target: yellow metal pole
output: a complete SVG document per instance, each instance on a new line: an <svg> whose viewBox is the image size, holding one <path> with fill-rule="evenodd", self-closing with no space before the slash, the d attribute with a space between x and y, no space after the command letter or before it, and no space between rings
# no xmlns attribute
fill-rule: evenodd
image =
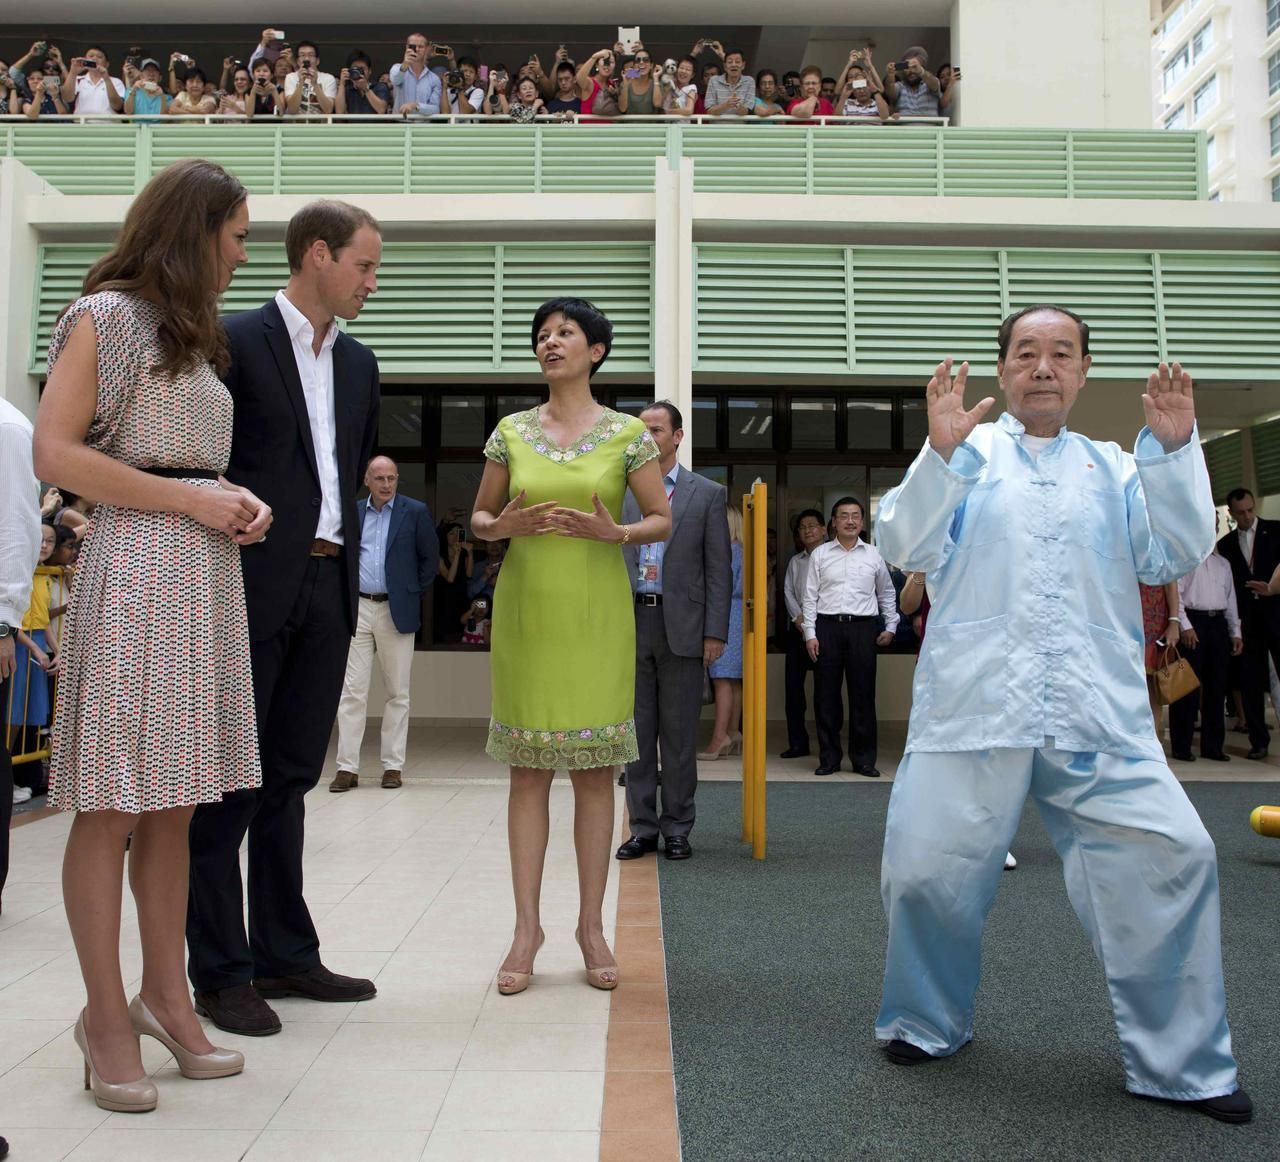
<svg viewBox="0 0 1280 1162"><path fill-rule="evenodd" d="M743 646L743 732L744 738L742 772L742 842L752 843L755 813L754 804L755 783L752 774L752 758L754 754L754 720L752 699L755 686L754 661L750 614L754 601L754 571L752 567L755 540L753 522L753 501L749 493L742 497L743 521L743 602L744 614L742 622Z"/></svg>
<svg viewBox="0 0 1280 1162"><path fill-rule="evenodd" d="M766 855L766 718L767 696L766 666L767 624L767 486L758 480L753 489L754 554L751 560L753 576L752 588L756 598L751 614L753 626L753 664L752 715L755 725L752 736L753 814L752 832L753 858L763 860Z"/></svg>

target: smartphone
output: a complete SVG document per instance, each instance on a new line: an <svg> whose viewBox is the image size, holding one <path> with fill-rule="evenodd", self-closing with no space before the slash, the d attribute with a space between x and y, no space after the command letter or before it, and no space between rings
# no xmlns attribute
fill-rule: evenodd
<svg viewBox="0 0 1280 1162"><path fill-rule="evenodd" d="M489 76L489 66L481 64L478 68L478 80L483 81L487 81Z"/></svg>
<svg viewBox="0 0 1280 1162"><path fill-rule="evenodd" d="M637 79L641 74L640 69L633 67L629 67L624 70L624 76L628 79Z"/></svg>
<svg viewBox="0 0 1280 1162"><path fill-rule="evenodd" d="M622 44L624 53L631 53L635 45L641 42L640 26L628 27L618 26L618 42Z"/></svg>
<svg viewBox="0 0 1280 1162"><path fill-rule="evenodd" d="M286 35L284 30L276 29L272 29L272 39L275 41L284 41Z"/></svg>
<svg viewBox="0 0 1280 1162"><path fill-rule="evenodd" d="M868 82L864 79L858 79L851 82L850 87L853 91L857 91L865 89L868 87Z"/></svg>

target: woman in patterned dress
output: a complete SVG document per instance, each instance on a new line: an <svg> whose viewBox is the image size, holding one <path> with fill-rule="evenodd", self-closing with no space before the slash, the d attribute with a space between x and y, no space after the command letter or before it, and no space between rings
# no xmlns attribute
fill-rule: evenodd
<svg viewBox="0 0 1280 1162"><path fill-rule="evenodd" d="M510 766L509 840L516 913L515 937L497 977L498 991L507 994L524 991L543 937L539 913L540 888L549 828L549 793L555 770L568 767L574 790L580 904L576 938L582 951L588 984L609 990L617 986L617 965L604 938L602 911L614 823L613 768L638 757L634 731L635 628L632 592L620 546L663 541L670 533L670 513L657 462L657 450L643 422L596 404L588 382L612 348L612 325L594 306L580 299L554 299L540 307L532 322L532 345L550 392L547 405L502 419L485 448L486 463L472 518L473 533L481 540L511 539L496 585L491 633L492 716L487 753ZM624 494L630 486L644 518L629 526L618 525Z"/></svg>
<svg viewBox="0 0 1280 1162"><path fill-rule="evenodd" d="M186 1077L221 1077L243 1069L241 1054L212 1047L194 1013L184 968L189 819L197 804L261 782L239 547L265 537L271 511L252 494L223 480L232 437L232 400L216 372L228 359L216 301L246 257L247 193L236 179L212 163L186 159L159 173L135 199L114 248L86 275L82 296L63 313L50 343L48 383L40 405L34 448L37 474L98 502L71 594L56 712L49 802L75 813L63 862L63 897L88 995L74 1034L85 1058L85 1081L101 1108L140 1112L154 1108L158 1096L142 1065L138 1037L144 1032L166 1044ZM126 1003L119 954L124 853L130 832L129 881L136 901L143 962L140 994Z"/></svg>

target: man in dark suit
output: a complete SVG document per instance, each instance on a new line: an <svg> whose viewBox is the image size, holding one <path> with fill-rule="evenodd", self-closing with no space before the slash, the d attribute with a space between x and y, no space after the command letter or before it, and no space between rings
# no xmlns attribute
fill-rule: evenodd
<svg viewBox="0 0 1280 1162"><path fill-rule="evenodd" d="M1273 658L1280 670L1280 599L1260 594L1280 563L1280 524L1257 517L1255 497L1248 489L1238 488L1227 495L1227 507L1236 527L1218 541L1218 553L1231 564L1243 640L1243 652L1240 659L1240 686L1250 745L1248 758L1257 761L1267 756L1270 737L1265 718L1265 700L1269 687L1268 657Z"/></svg>
<svg viewBox="0 0 1280 1162"><path fill-rule="evenodd" d="M430 510L424 503L397 493L398 467L388 456L376 456L369 464L364 480L370 496L358 506L361 519L359 606L356 632L349 649L345 679L338 712L337 772L328 790L343 793L358 785L360 749L366 725L367 699L373 659L376 650L387 698L383 711L381 732L382 788L400 788L407 744L414 637L420 627L422 598L434 580L439 562L439 544Z"/></svg>
<svg viewBox="0 0 1280 1162"><path fill-rule="evenodd" d="M689 839L695 816L697 730L702 704L703 670L722 654L727 640L732 590L731 556L725 488L678 465L676 452L683 437L681 413L673 404L661 400L640 414L660 451L660 464L672 512L672 532L666 542L624 549L636 604L637 670L635 688L635 725L640 758L627 767L626 784L631 836L616 852L618 859L633 859L656 850L661 833L667 859L686 859L693 854ZM639 521L641 512L629 493L623 507L624 521ZM658 812L658 744L662 755L662 811Z"/></svg>
<svg viewBox="0 0 1280 1162"><path fill-rule="evenodd" d="M333 974L321 962L318 937L303 896L304 797L318 782L342 687L348 648L357 621L360 524L355 497L378 436L379 372L373 352L338 330L334 317L355 318L375 288L382 243L377 223L365 211L338 201L311 202L291 219L285 237L291 275L287 287L264 306L226 321L231 361L225 380L235 402L233 441L228 474L271 505L275 518L271 536L242 553L263 780L261 789L240 791L197 809L190 828L191 878L186 940L197 1011L225 1030L254 1036L279 1032L280 1020L263 998L294 995L322 1001L360 1001L376 994L372 982ZM238 851L248 833L248 931L246 935Z"/></svg>

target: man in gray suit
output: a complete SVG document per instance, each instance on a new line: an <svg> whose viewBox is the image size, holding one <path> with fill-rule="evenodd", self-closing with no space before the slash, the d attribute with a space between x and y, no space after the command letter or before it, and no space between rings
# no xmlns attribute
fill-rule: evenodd
<svg viewBox="0 0 1280 1162"><path fill-rule="evenodd" d="M683 437L681 413L671 402L659 401L640 414L660 452L660 465L672 510L672 532L665 542L624 549L636 603L637 670L635 688L635 725L640 758L628 766L625 779L632 836L617 850L617 859L633 859L656 850L661 833L667 859L689 859L697 780L696 747L704 669L722 654L728 634L731 594L731 555L724 487L677 465L677 449ZM635 499L628 493L623 510L624 521L641 519ZM658 813L658 744L662 754L662 812Z"/></svg>

